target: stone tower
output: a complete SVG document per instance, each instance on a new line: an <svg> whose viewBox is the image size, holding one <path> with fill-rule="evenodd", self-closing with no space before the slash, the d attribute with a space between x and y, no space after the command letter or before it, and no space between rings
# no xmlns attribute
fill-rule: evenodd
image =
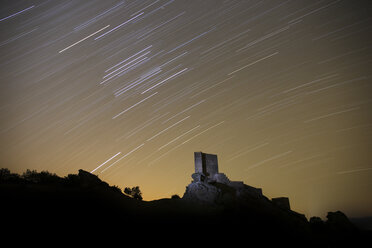
<svg viewBox="0 0 372 248"><path fill-rule="evenodd" d="M218 164L217 155L212 154L208 154L200 152L194 152L195 166L195 174L202 175L200 176L205 177L200 181L204 181L203 179L212 180L217 173L218 175Z"/></svg>

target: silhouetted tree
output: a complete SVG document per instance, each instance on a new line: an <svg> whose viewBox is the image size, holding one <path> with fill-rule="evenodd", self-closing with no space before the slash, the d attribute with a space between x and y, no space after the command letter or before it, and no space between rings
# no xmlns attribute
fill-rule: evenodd
<svg viewBox="0 0 372 248"><path fill-rule="evenodd" d="M121 187L119 187L116 185L112 186L109 187L113 190L113 191L121 193L122 192L120 188Z"/></svg>
<svg viewBox="0 0 372 248"><path fill-rule="evenodd" d="M47 171L41 171L40 173L35 170L31 170L27 169L22 175L22 177L25 181L33 183L49 184L53 184L62 182L64 180L55 174Z"/></svg>
<svg viewBox="0 0 372 248"><path fill-rule="evenodd" d="M124 192L127 195L135 199L141 200L143 199L142 197L142 193L139 188L139 186L134 186L136 187L128 188L130 187L125 187Z"/></svg>
<svg viewBox="0 0 372 248"><path fill-rule="evenodd" d="M41 183L49 183L47 184L54 183L59 183L63 181L63 179L58 176L54 173L51 173L47 171L41 171L38 176Z"/></svg>
<svg viewBox="0 0 372 248"><path fill-rule="evenodd" d="M0 182L3 183L18 183L23 182L23 180L20 176L19 174L15 173L11 173L9 169L5 168L1 168L0 171Z"/></svg>
<svg viewBox="0 0 372 248"><path fill-rule="evenodd" d="M171 196L171 199L180 199L180 196L177 194L175 194Z"/></svg>
<svg viewBox="0 0 372 248"><path fill-rule="evenodd" d="M131 192L132 192L131 188L127 187L125 187L124 191L123 191L126 195L131 196Z"/></svg>
<svg viewBox="0 0 372 248"><path fill-rule="evenodd" d="M139 186L135 186L137 187L133 187L132 190L133 193L132 194L134 199L142 200L143 199L142 197L142 193L139 188Z"/></svg>
<svg viewBox="0 0 372 248"><path fill-rule="evenodd" d="M28 182L37 183L41 182L40 181L39 175L38 174L36 170L33 170L27 169L26 172L25 171L22 175L22 178Z"/></svg>
<svg viewBox="0 0 372 248"><path fill-rule="evenodd" d="M1 168L0 171L0 181L5 181L9 178L10 174L10 170L6 168Z"/></svg>
<svg viewBox="0 0 372 248"><path fill-rule="evenodd" d="M70 186L76 186L80 185L80 177L78 175L74 174L68 174L65 178L65 183Z"/></svg>

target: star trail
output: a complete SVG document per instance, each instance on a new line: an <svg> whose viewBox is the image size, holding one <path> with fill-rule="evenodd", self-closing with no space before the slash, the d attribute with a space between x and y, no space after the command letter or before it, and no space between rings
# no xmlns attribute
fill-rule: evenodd
<svg viewBox="0 0 372 248"><path fill-rule="evenodd" d="M218 155L220 167L231 179L244 181L248 185L263 188L264 194L272 197L285 195L289 197L294 210L310 215L324 216L328 210L340 210L351 216L372 215L372 160L370 149L372 142L372 64L370 35L372 29L370 1L326 0L292 0L286 1L224 0L132 0L120 1L110 0L12 1L0 2L0 51L1 101L0 110L1 166L20 173L28 169L47 170L62 176L84 169L96 174L108 183L123 187L140 185L145 201L183 193L193 171L193 152L201 151Z"/></svg>

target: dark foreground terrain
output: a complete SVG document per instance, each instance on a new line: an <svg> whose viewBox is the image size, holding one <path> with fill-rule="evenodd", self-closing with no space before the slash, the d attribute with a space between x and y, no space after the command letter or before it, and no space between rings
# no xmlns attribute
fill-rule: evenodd
<svg viewBox="0 0 372 248"><path fill-rule="evenodd" d="M371 232L355 227L342 212L329 212L325 222L315 216L309 221L300 214L275 207L267 198L257 199L248 197L243 200L228 199L216 204L204 204L177 197L147 202L136 199L125 194L117 187L108 185L96 176L82 170L77 174L71 174L64 178L45 172L29 172L21 176L12 173L2 168L0 176L1 224L7 230L2 233L4 237L8 234L25 235L32 235L36 237L52 235L61 239L77 234L90 240L107 235L123 237L134 242L152 242L154 238L161 240L168 244L174 242L180 245L219 245L224 244L252 247L311 247L368 247L362 244L371 244ZM226 188L222 190L227 192L232 189Z"/></svg>

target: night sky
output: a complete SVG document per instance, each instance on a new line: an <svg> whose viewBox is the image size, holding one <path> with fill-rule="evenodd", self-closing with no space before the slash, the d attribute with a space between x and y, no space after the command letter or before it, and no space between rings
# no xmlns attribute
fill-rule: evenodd
<svg viewBox="0 0 372 248"><path fill-rule="evenodd" d="M351 216L372 215L372 58L371 54L372 4L370 0L319 0L264 1L250 0L139 0L135 1L87 0L26 0L0 0L0 165L20 174L27 169L44 170L64 176L82 169L92 172L110 184L122 187L139 185L145 201L178 194L182 196L194 170L194 151L218 154L219 169L231 179L261 188L267 197L289 196L292 209L310 216L325 216L328 211L340 210Z"/></svg>

